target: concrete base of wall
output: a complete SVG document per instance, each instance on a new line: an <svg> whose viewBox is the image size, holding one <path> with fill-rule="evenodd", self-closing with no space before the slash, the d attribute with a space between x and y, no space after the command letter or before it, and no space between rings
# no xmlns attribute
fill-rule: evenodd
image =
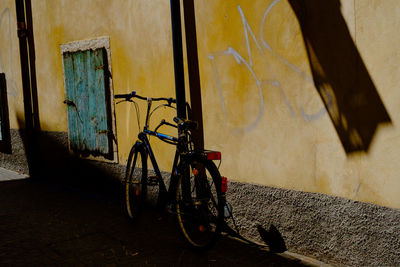
<svg viewBox="0 0 400 267"><path fill-rule="evenodd" d="M340 265L363 266L400 266L400 210L319 194L288 190L235 182L229 182L228 200L233 207L234 217L242 235L252 240L263 243L257 230L258 224L267 230L270 225L274 225L282 235L289 251L313 257L322 261ZM0 153L0 167L23 173L28 173L28 167L20 131L11 130L13 154L9 155ZM52 156L62 150L67 154L67 133L46 133L42 140L47 144L40 143L40 147L52 155L44 158L52 161L58 161ZM107 171L108 174L118 179L122 179L125 166L117 164L98 162L92 162L98 169ZM51 161L48 165L55 165ZM46 166L46 162L41 163Z"/></svg>
<svg viewBox="0 0 400 267"><path fill-rule="evenodd" d="M23 136L24 132L18 130L12 129L10 130L12 150L12 154L8 154L0 153L0 166L6 169L15 171L19 173L28 174L29 172L28 164L26 158L25 147L23 141Z"/></svg>
<svg viewBox="0 0 400 267"><path fill-rule="evenodd" d="M271 224L275 226L283 236L288 250L313 257L328 263L356 266L400 266L400 210L350 200L321 194L302 192L241 183L230 183L228 195L228 200L234 208L234 216L243 236L262 242L257 231L257 224L267 229Z"/></svg>

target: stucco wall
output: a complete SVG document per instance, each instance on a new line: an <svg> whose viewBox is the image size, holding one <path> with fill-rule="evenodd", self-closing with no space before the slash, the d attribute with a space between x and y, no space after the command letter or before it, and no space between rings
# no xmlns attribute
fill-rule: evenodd
<svg viewBox="0 0 400 267"><path fill-rule="evenodd" d="M23 110L22 87L20 67L19 48L18 37L17 39L15 1L11 0L5 0L0 2L0 72L5 73L6 77L7 87L10 123L10 127L14 128L18 128L17 119L17 114L23 115L24 111Z"/></svg>
<svg viewBox="0 0 400 267"><path fill-rule="evenodd" d="M356 1L351 0L341 1L340 14L353 44L353 54L359 53L359 64L364 64L368 75L363 80L371 79L376 91L369 108L373 111L380 101L390 118L384 123L376 124L370 144L364 143L360 151L346 152L335 126L335 110L342 105L351 105L351 99L342 99L342 103L324 104L314 82L299 20L289 2L284 0L270 1L196 1L196 7L202 87L204 100L206 146L223 151L222 173L234 180L297 190L321 193L398 208L400 204L398 169L397 164L400 155L398 150L399 132L397 128L399 109L397 103L400 96L396 89L399 85L399 57L396 32L400 21L398 14L400 7L399 1ZM355 76L347 82L358 88L361 98L365 95L362 80ZM329 30L322 22L320 27L314 24L314 33L330 36ZM359 112L361 128L368 123L370 115L354 108L355 113ZM341 53L339 45L337 49L332 48L332 60ZM347 65L336 65L336 69L353 70ZM308 1L309 8L318 1ZM350 56L343 50L343 57ZM328 17L329 13L320 15Z"/></svg>
<svg viewBox="0 0 400 267"><path fill-rule="evenodd" d="M330 2L341 4L337 18L344 22L354 48L367 72L367 78L373 82L375 92L388 115L386 123L376 123L370 142L349 153L338 130L335 112L346 100L336 98L337 103L323 99L323 92L316 86L299 19L288 0L252 1L202 1L195 1L206 144L207 148L221 150L223 154L222 172L232 180L289 189L321 193L400 209L398 169L397 164L400 154L397 146L400 141L397 126L400 96L396 89L400 82L398 75L397 29L400 22L400 3L396 0L351 0ZM101 0L75 1L52 1L32 0L36 53L36 63L40 118L43 130L67 132L66 108L62 103L65 98L60 44L105 36L110 38L112 78L114 93L123 93L132 90L144 95L155 96L174 96L170 14L168 1L105 1ZM6 71L9 96L11 128L18 128L17 114L23 114L14 1L5 0L0 2L0 52L1 58L0 71ZM118 104L115 110L119 158L122 165L126 161L130 144L136 139L137 129L135 110L131 104ZM163 170L168 170L172 160L172 147L153 140ZM172 119L174 111L154 116L154 125L163 117ZM329 31L322 23L320 28L313 28L316 32L329 35ZM357 143L357 134L348 139ZM341 54L332 49L333 56ZM363 88L362 82L353 86ZM339 69L349 67L338 65Z"/></svg>
<svg viewBox="0 0 400 267"><path fill-rule="evenodd" d="M163 14L168 11L169 5L164 1L94 1L79 2L79 9L76 1L32 1L38 76L39 99L41 103L40 116L41 121L45 123L44 130L61 131L67 131L66 107L62 105L65 95L61 57L60 45L70 42L106 36L110 38L112 80L114 93L126 93L134 90L145 96L173 96L174 92L173 81L171 32L169 16ZM116 121L119 158L122 164L126 161L131 145L137 137L137 126L134 105L125 103L116 106ZM166 151L169 147L156 141L155 150ZM162 165L165 169L169 162L169 157L160 157ZM154 117L154 124L158 122L160 117ZM145 118L141 115L142 123ZM143 112L145 105L141 105ZM53 91L50 95L47 90Z"/></svg>
<svg viewBox="0 0 400 267"><path fill-rule="evenodd" d="M392 265L398 262L398 222L400 204L398 168L400 133L398 129L400 91L398 37L400 2L396 0L304 0L305 6L295 4L303 1L279 0L242 0L216 1L196 0L195 4L206 148L222 151L223 158L221 172L232 180L229 199L233 204L238 222L247 238L256 238L255 225L272 223L281 231L290 250L320 258L329 262L354 265ZM112 83L113 93L124 93L133 90L148 96L174 96L173 61L169 1L153 0L92 0L80 1L32 0L40 119L43 130L52 132L60 143L66 145L67 120L61 49L61 44L107 36L110 40ZM18 42L16 31L15 4L14 0L0 0L0 72L6 72L11 127L18 130L23 114L23 107ZM115 106L119 164L124 165L138 131L134 105L123 103ZM0 166L26 172L27 168L20 132L12 129L13 155L1 155ZM173 148L152 138L162 170L169 171ZM164 110L153 118L153 126L163 118L172 119L176 112ZM141 123L144 119L144 106L142 102ZM331 25L341 26L332 31ZM109 164L117 169L123 166ZM363 202L389 207L380 207Z"/></svg>

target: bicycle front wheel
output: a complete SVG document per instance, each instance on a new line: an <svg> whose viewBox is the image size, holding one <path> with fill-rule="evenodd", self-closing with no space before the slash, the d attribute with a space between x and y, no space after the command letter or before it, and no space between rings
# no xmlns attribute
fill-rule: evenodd
<svg viewBox="0 0 400 267"><path fill-rule="evenodd" d="M146 197L147 191L147 155L144 148L140 143L136 143L132 148L129 155L126 168L125 179L124 183L125 187L124 189L125 195L125 210L129 218L133 219L137 216L141 209L144 203Z"/></svg>
<svg viewBox="0 0 400 267"><path fill-rule="evenodd" d="M193 157L188 160L184 161L180 164L180 173L176 193L176 211L178 223L184 238L192 248L201 250L210 248L215 242L220 234L223 221L223 208L225 204L225 197L221 192L221 178L218 169L212 161L204 159L200 155Z"/></svg>

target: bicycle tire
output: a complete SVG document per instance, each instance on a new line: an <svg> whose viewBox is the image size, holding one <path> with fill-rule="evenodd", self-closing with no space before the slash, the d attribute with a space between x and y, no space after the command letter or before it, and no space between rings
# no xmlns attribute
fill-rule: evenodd
<svg viewBox="0 0 400 267"><path fill-rule="evenodd" d="M147 154L143 146L138 141L132 148L128 157L125 175L124 184L125 202L124 200L126 215L131 219L135 219L140 212L145 201L147 193Z"/></svg>
<svg viewBox="0 0 400 267"><path fill-rule="evenodd" d="M221 193L221 177L217 168L213 162L198 155L182 161L179 167L180 173L176 189L176 201L175 205L176 215L179 227L184 238L187 243L191 248L199 250L206 250L213 246L220 235L223 222L223 210L225 203L225 195Z"/></svg>

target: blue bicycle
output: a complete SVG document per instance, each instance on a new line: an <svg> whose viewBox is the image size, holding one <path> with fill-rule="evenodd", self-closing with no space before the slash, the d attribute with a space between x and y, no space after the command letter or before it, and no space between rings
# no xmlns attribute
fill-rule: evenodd
<svg viewBox="0 0 400 267"><path fill-rule="evenodd" d="M224 209L226 202L227 179L221 176L214 160L221 160L221 153L213 151L194 151L191 133L197 126L196 122L176 117L172 120L176 123L172 123L162 120L154 130L149 130L149 124L152 113L161 107L176 108L176 100L172 98L153 98L140 96L133 91L128 94L117 94L114 98L134 103L137 111L139 130L138 139L131 149L128 158L124 182L125 201L124 206L129 219L135 219L139 214L145 203L145 200L149 187L158 187L158 204L169 209L176 217L178 225L184 238L191 247L197 249L206 249L211 247L220 235L224 222ZM168 189L157 163L148 136L154 136L167 143L176 146L176 150ZM140 127L138 106L134 99L147 100L147 109L145 123L142 131ZM163 126L178 128L178 137L170 136L157 131ZM149 175L148 157L153 168L155 175ZM157 102L160 104L152 110L152 102Z"/></svg>

